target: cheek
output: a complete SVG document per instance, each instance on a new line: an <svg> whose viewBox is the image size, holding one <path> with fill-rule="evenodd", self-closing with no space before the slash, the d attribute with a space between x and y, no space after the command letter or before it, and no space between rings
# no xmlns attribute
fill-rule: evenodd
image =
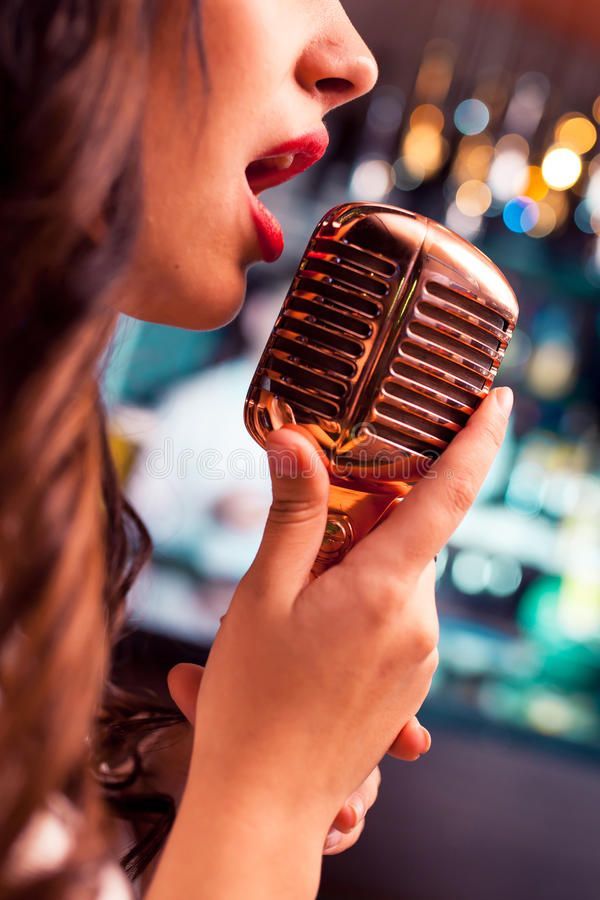
<svg viewBox="0 0 600 900"><path fill-rule="evenodd" d="M218 153L214 151L206 133L197 134L191 117L184 114L183 104L166 103L160 90L154 96L144 135L144 214L123 311L149 321L197 329L211 329L227 323L236 315L242 305L245 289L245 276L239 224L239 201L235 194L236 184L228 175L228 165L220 150L221 144L217 142Z"/></svg>
<svg viewBox="0 0 600 900"><path fill-rule="evenodd" d="M198 223L190 232L180 218L172 221L165 218L151 224L146 222L141 232L132 266L122 291L121 311L146 321L198 330L209 330L225 325L237 315L243 303L246 287L245 272L231 254L226 253L215 237L219 232L215 225Z"/></svg>

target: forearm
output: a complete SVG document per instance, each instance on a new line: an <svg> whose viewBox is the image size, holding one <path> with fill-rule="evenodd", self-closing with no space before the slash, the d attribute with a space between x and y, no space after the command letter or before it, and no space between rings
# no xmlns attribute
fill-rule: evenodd
<svg viewBox="0 0 600 900"><path fill-rule="evenodd" d="M195 779L187 785L175 824L147 894L146 900L269 900L314 900L318 891L322 857L323 835L320 827L301 810L285 812L276 803L270 804L253 791L237 791L226 785L204 784Z"/></svg>

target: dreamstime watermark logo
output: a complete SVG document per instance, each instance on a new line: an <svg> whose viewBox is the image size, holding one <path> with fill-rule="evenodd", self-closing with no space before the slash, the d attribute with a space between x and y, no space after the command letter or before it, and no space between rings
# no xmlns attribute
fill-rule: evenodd
<svg viewBox="0 0 600 900"><path fill-rule="evenodd" d="M145 472L151 479L166 480L174 478L178 480L185 480L195 473L202 478L211 481L230 479L243 481L259 478L269 479L269 466L267 456L259 457L247 448L238 448L226 453L217 448L204 448L200 450L185 448L176 451L173 439L168 437L164 441L162 447L156 447L149 452L145 461Z"/></svg>
<svg viewBox="0 0 600 900"><path fill-rule="evenodd" d="M272 450L267 454L258 455L248 448L238 448L225 453L216 447L197 450L187 448L176 450L174 439L166 437L162 446L150 450L145 461L146 475L155 480L177 479L183 481L195 474L208 481L231 480L237 481L268 480L272 477L312 478L322 463L322 458L316 449L301 464L297 454L288 449ZM336 459L330 469L337 478L344 479L352 478L377 482L411 482L425 478L436 478L438 473L430 468L433 460L383 451L373 453L359 447L350 457Z"/></svg>

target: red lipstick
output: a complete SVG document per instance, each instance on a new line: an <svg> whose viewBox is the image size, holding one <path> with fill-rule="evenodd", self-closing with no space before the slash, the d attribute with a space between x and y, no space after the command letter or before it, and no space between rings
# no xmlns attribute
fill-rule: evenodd
<svg viewBox="0 0 600 900"><path fill-rule="evenodd" d="M261 192L286 182L309 168L322 158L329 144L329 137L324 127L298 138L290 140L270 149L257 159L249 164L246 170L246 177L251 193L251 210L263 258L267 262L275 262L281 255L284 248L284 236L280 223L258 198Z"/></svg>
<svg viewBox="0 0 600 900"><path fill-rule="evenodd" d="M284 252L284 236L282 227L276 218L254 194L251 205L253 218L258 237L263 260L268 263L276 262Z"/></svg>

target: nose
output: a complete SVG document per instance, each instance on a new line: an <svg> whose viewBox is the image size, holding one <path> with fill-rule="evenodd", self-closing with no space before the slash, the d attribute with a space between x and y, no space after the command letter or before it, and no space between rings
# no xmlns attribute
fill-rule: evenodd
<svg viewBox="0 0 600 900"><path fill-rule="evenodd" d="M304 49L298 61L296 69L296 79L303 89L319 100L323 109L323 114L372 90L378 78L378 67L373 55L343 10L340 5L335 15L329 16L326 27L321 26L315 37Z"/></svg>

